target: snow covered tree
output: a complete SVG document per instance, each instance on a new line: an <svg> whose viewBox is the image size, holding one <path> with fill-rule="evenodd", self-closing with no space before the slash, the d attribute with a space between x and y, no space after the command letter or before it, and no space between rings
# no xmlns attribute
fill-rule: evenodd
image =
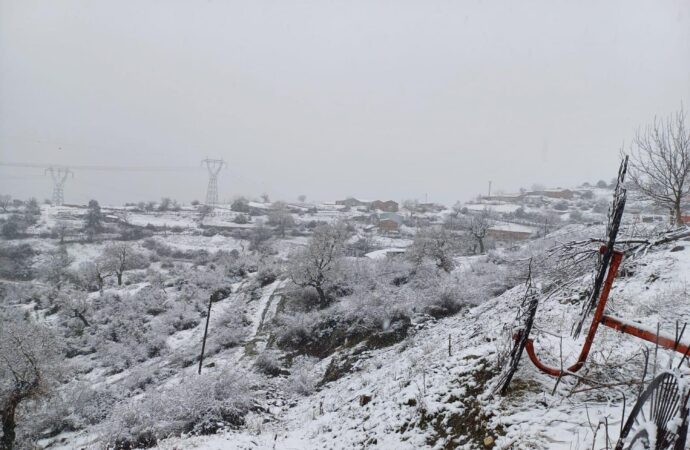
<svg viewBox="0 0 690 450"><path fill-rule="evenodd" d="M431 227L418 230L412 245L406 253L407 257L415 266L419 266L425 258L432 260L438 268L448 273L450 273L454 267L452 256L453 251L456 247L456 243L453 235L441 227Z"/></svg>
<svg viewBox="0 0 690 450"><path fill-rule="evenodd" d="M8 208L12 203L12 197L9 195L0 195L0 208L2 208L4 212L8 212Z"/></svg>
<svg viewBox="0 0 690 450"><path fill-rule="evenodd" d="M462 204L458 201L453 205L448 214L448 219L446 223L446 226L451 229L455 229L458 224L458 218L460 214L464 208Z"/></svg>
<svg viewBox="0 0 690 450"><path fill-rule="evenodd" d="M284 202L274 202L268 214L268 224L275 226L282 237L285 237L287 229L293 227L295 223L294 219L287 206Z"/></svg>
<svg viewBox="0 0 690 450"><path fill-rule="evenodd" d="M111 274L106 267L102 258L97 258L92 261L86 261L80 264L75 276L76 282L81 289L90 290L96 289L102 293L105 281Z"/></svg>
<svg viewBox="0 0 690 450"><path fill-rule="evenodd" d="M48 282L58 291L60 290L63 284L68 277L69 273L69 267L73 261L73 258L69 255L65 246L60 244L57 249L47 253L45 261L40 266L39 271L41 278Z"/></svg>
<svg viewBox="0 0 690 450"><path fill-rule="evenodd" d="M491 216L489 210L485 209L477 214L473 214L464 221L462 226L470 238L475 241L475 244L473 252L476 253L477 245L479 248L479 253L482 254L485 252L485 242L488 230L492 226Z"/></svg>
<svg viewBox="0 0 690 450"><path fill-rule="evenodd" d="M667 208L671 211L671 220L679 226L682 222L682 203L690 194L690 129L687 125L685 111L682 109L673 115L663 119L655 119L652 124L638 131L633 143L630 161L631 170L630 177L632 184L644 197L654 202L659 206Z"/></svg>
<svg viewBox="0 0 690 450"><path fill-rule="evenodd" d="M237 197L232 201L231 206L231 210L237 212L248 213L250 210L249 203L247 199L243 197Z"/></svg>
<svg viewBox="0 0 690 450"><path fill-rule="evenodd" d="M103 230L101 209L99 203L95 200L89 200L87 212L84 218L84 229L90 242L94 236L99 233Z"/></svg>
<svg viewBox="0 0 690 450"><path fill-rule="evenodd" d="M59 365L60 351L57 338L46 328L30 322L17 315L10 317L0 317L0 418L2 422L2 436L0 436L0 450L12 450L16 436L17 417L21 417L20 404L27 400L40 398L49 392L55 378L56 369Z"/></svg>
<svg viewBox="0 0 690 450"><path fill-rule="evenodd" d="M272 233L270 229L264 226L263 221L259 220L256 225L251 231L249 237L250 244L249 246L249 250L258 252L262 254L265 254L269 252L270 248L269 242L272 236Z"/></svg>
<svg viewBox="0 0 690 450"><path fill-rule="evenodd" d="M64 238L68 235L69 227L68 223L62 220L58 220L52 228L51 226L51 233L54 237L59 238L60 244L64 244Z"/></svg>
<svg viewBox="0 0 690 450"><path fill-rule="evenodd" d="M104 251L102 257L102 263L104 268L108 271L115 274L117 278L118 286L122 286L122 278L125 271L132 269L143 268L147 265L148 261L145 255L133 249L132 245L125 243L116 243L108 246Z"/></svg>
<svg viewBox="0 0 690 450"><path fill-rule="evenodd" d="M1 232L3 237L7 239L14 239L19 237L26 232L29 225L21 215L16 214L12 214L2 225Z"/></svg>
<svg viewBox="0 0 690 450"><path fill-rule="evenodd" d="M343 254L345 241L347 236L346 227L342 224L322 225L316 228L306 247L291 255L288 271L289 276L295 284L301 287L311 287L316 290L319 298L319 303L324 307L328 302L326 291L327 286L333 281L340 258Z"/></svg>

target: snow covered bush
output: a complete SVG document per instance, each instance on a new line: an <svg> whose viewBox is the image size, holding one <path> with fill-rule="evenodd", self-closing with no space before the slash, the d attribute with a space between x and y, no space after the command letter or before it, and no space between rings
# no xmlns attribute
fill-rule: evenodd
<svg viewBox="0 0 690 450"><path fill-rule="evenodd" d="M294 359L292 364L287 382L288 389L293 392L303 395L308 395L314 392L319 379L318 375L315 372L315 366L319 359L303 356L299 356Z"/></svg>
<svg viewBox="0 0 690 450"><path fill-rule="evenodd" d="M247 319L243 313L235 308L229 308L221 312L214 324L213 328L209 332L209 337L208 348L209 354L217 353L218 351L239 345L249 336L251 322ZM211 315L213 319L213 311Z"/></svg>
<svg viewBox="0 0 690 450"><path fill-rule="evenodd" d="M0 247L0 277L12 280L28 280L32 279L34 274L32 269L33 259L37 254L29 244L20 244L16 245L2 244Z"/></svg>
<svg viewBox="0 0 690 450"><path fill-rule="evenodd" d="M116 406L104 426L104 440L108 448L120 448L151 447L160 439L184 433L205 434L212 433L223 427L242 425L245 416L253 406L250 391L252 379L250 374L236 370L225 370L221 372L189 375L176 384L154 392L147 392L143 397L132 399Z"/></svg>
<svg viewBox="0 0 690 450"><path fill-rule="evenodd" d="M281 374L282 370L281 364L279 358L279 353L275 351L269 350L264 350L256 359L254 364L254 368L259 372L265 375L272 376L277 376Z"/></svg>

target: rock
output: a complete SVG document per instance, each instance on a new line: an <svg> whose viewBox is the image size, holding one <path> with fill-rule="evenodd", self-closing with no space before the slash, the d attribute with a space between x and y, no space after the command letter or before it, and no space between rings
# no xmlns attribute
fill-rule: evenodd
<svg viewBox="0 0 690 450"><path fill-rule="evenodd" d="M488 447L493 446L494 442L494 439L490 436L488 436L484 438L483 442L486 447Z"/></svg>
<svg viewBox="0 0 690 450"><path fill-rule="evenodd" d="M676 252L684 250L684 246L679 245L674 247L669 251L672 252Z"/></svg>
<svg viewBox="0 0 690 450"><path fill-rule="evenodd" d="M364 394L359 397L359 404L360 406L364 406L368 404L371 401L372 397Z"/></svg>

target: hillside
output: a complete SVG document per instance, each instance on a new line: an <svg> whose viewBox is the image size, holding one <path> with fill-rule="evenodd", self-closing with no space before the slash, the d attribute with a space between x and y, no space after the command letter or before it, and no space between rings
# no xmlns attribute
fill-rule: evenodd
<svg viewBox="0 0 690 450"><path fill-rule="evenodd" d="M637 388L633 383L642 377L642 346L653 349L654 345L603 327L598 334L588 365L580 374L583 378L565 378L559 381L538 371L525 356L508 395L504 398L491 395L491 382L496 373L497 352L504 351L505 341L501 333L507 318L513 318L523 290L520 285L500 296L453 317L425 323L408 339L387 349L360 352L352 373L323 387L293 406L272 411L269 420L243 432L224 432L220 436L163 441L160 448L201 448L206 449L247 448L491 448L484 440L491 437L496 448L605 448L607 435L614 443L620 430L624 394L629 404L636 398ZM687 284L690 267L690 247L683 243L683 250L670 251L677 245L669 245L627 260L624 267L631 275L617 279L609 304L615 314L655 329L658 323L662 330L672 334L677 321L684 324L690 317ZM550 299L539 306L537 325L539 329L563 335L563 361L573 361L583 342L568 339L568 331L579 311L579 305L567 296ZM537 352L545 360L558 367L559 339L540 333ZM656 372L667 368L671 359L678 361L679 355L659 349ZM597 384L622 384L596 390ZM325 360L315 369L323 371L330 361ZM450 335L452 357L447 354Z"/></svg>
<svg viewBox="0 0 690 450"><path fill-rule="evenodd" d="M404 220L424 218L429 224L418 230L404 225L396 234L377 230L367 209L340 209L322 206L280 212L291 224L283 233L274 208L254 212L250 223L236 224L237 212L222 209L208 216L191 207L165 212L149 212L123 208L103 208L103 231L92 241L81 234L86 208L44 207L24 236L4 241L5 273L1 288L4 317L26 317L51 331L58 368L48 396L19 410L20 448L198 448L205 449L294 448L579 448L604 447L606 438L615 443L620 427L624 394L628 406L634 401L643 369L643 341L601 328L587 365L577 376L556 380L538 371L524 355L507 397L493 395L494 382L511 341L508 335L523 296L528 261L534 259L533 275L542 294L533 335L540 358L553 365L574 360L583 342L568 337L594 273L596 243L583 247L590 256L569 267L567 249L548 251L568 241L602 236L602 225L563 220L551 234L510 241L488 240L486 254L472 254L476 246L462 228L475 214L462 211L450 220L450 210L400 213ZM686 286L690 265L690 249L683 240L630 252L615 283L608 308L617 316L671 333L690 317ZM343 243L325 289L327 302L322 305L313 287L295 285L296 262L323 238ZM622 239L640 239L658 235L661 226L638 221L633 214L626 216ZM134 259L122 274L122 285L106 267L113 248L125 248ZM213 300L201 376L197 371L210 296ZM658 350L655 372L669 366L670 352ZM511 217L493 212L490 224L510 223Z"/></svg>

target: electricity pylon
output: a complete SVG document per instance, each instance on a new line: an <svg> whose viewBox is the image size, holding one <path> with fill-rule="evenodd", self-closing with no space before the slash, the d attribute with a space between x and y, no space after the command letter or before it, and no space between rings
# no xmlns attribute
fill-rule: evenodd
<svg viewBox="0 0 690 450"><path fill-rule="evenodd" d="M53 185L52 204L56 206L61 206L64 202L64 185L69 175L74 176L73 172L67 167L50 167L45 170L45 173L50 173L51 177L53 181Z"/></svg>
<svg viewBox="0 0 690 450"><path fill-rule="evenodd" d="M206 205L213 207L218 203L218 190L217 181L220 170L227 165L223 159L208 159L202 160L202 165L205 164L208 170L209 175L209 179L206 197Z"/></svg>

